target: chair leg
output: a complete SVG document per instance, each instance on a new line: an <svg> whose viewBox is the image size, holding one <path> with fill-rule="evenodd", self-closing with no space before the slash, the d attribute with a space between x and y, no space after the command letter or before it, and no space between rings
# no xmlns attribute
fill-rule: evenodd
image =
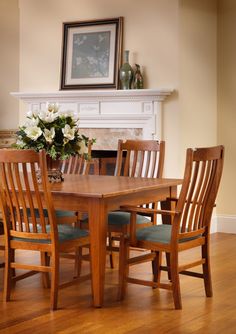
<svg viewBox="0 0 236 334"><path fill-rule="evenodd" d="M109 254L110 268L113 269L114 269L114 258L112 249L113 245L112 233L110 231L108 234L108 246Z"/></svg>
<svg viewBox="0 0 236 334"><path fill-rule="evenodd" d="M81 272L82 260L82 247L77 247L75 251L75 262L74 273L74 277L76 278L80 277Z"/></svg>
<svg viewBox="0 0 236 334"><path fill-rule="evenodd" d="M56 255L52 255L52 259L51 260L52 264L51 283L51 296L50 300L51 306L51 310L56 310L57 308L58 299L59 281L59 256L57 253Z"/></svg>
<svg viewBox="0 0 236 334"><path fill-rule="evenodd" d="M128 277L129 269L128 261L129 255L129 243L127 239L126 239L123 234L120 239L120 243L119 260L119 280L118 295L117 299L119 300L123 300L125 296L127 287L127 282L126 278Z"/></svg>
<svg viewBox="0 0 236 334"><path fill-rule="evenodd" d="M10 300L10 296L12 284L13 269L11 267L11 260L13 256L12 254L14 254L14 250L5 249L5 261L4 280L4 286L3 297L3 301L7 302L8 301Z"/></svg>
<svg viewBox="0 0 236 334"><path fill-rule="evenodd" d="M180 287L179 277L178 266L178 253L176 252L172 252L170 255L170 271L172 283L172 290L175 308L176 309L182 309L182 305Z"/></svg>
<svg viewBox="0 0 236 334"><path fill-rule="evenodd" d="M206 259L205 260L205 262L203 265L203 273L204 281L205 293L207 297L211 297L213 296L212 285L211 277L210 264L209 250L208 243L206 243L206 244L202 246L202 258Z"/></svg>
<svg viewBox="0 0 236 334"><path fill-rule="evenodd" d="M14 262L15 262L15 249L11 249L10 258L11 263ZM12 278L16 276L16 270L15 268L11 268L11 276ZM15 286L16 282L15 280L10 283L12 284L10 285Z"/></svg>
<svg viewBox="0 0 236 334"><path fill-rule="evenodd" d="M49 266L50 262L50 257L47 252L40 252L41 261L41 265L44 266ZM49 273L47 272L43 272L42 275L42 279L43 287L46 288L50 288L50 284Z"/></svg>
<svg viewBox="0 0 236 334"><path fill-rule="evenodd" d="M152 262L153 279L153 282L155 282L159 284L160 282L160 278L161 272L160 268L162 260L162 252L156 251L156 255L155 258Z"/></svg>
<svg viewBox="0 0 236 334"><path fill-rule="evenodd" d="M166 253L166 260L167 272L168 280L171 281L171 277L170 266L170 253Z"/></svg>

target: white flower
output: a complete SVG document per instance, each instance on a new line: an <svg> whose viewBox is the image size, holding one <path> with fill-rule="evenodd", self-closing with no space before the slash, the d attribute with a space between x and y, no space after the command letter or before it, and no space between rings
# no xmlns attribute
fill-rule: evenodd
<svg viewBox="0 0 236 334"><path fill-rule="evenodd" d="M42 132L41 128L40 128L36 126L31 126L33 127L27 127L25 130L26 135L31 139L35 141L41 136Z"/></svg>
<svg viewBox="0 0 236 334"><path fill-rule="evenodd" d="M53 112L54 111L41 111L39 114L39 118L43 121L49 123L55 122L54 121L58 116L58 114Z"/></svg>
<svg viewBox="0 0 236 334"><path fill-rule="evenodd" d="M47 142L52 143L53 139L55 136L55 128L53 127L54 128L49 129L51 130L45 129L43 134Z"/></svg>
<svg viewBox="0 0 236 334"><path fill-rule="evenodd" d="M39 111L38 110L34 110L34 111L31 110L27 112L27 117L30 118L37 117L39 115Z"/></svg>
<svg viewBox="0 0 236 334"><path fill-rule="evenodd" d="M68 118L66 117L71 117L73 121L77 121L79 117L78 114L78 112L70 110L66 110L68 111L59 111L58 114L59 117L63 117Z"/></svg>
<svg viewBox="0 0 236 334"><path fill-rule="evenodd" d="M39 122L39 119L34 117L29 119L28 119L26 123L25 124L26 127L30 127L37 126Z"/></svg>
<svg viewBox="0 0 236 334"><path fill-rule="evenodd" d="M78 154L82 154L81 155L88 153L88 147L86 145L84 141L82 141L79 143L79 147Z"/></svg>
<svg viewBox="0 0 236 334"><path fill-rule="evenodd" d="M71 128L67 123L64 128L62 130L63 133L65 138L70 139L68 140L73 140L75 135L75 127Z"/></svg>
<svg viewBox="0 0 236 334"><path fill-rule="evenodd" d="M59 108L59 104L57 103L48 103L47 101L46 106L46 110L48 110L50 112L54 112L54 113L58 112Z"/></svg>

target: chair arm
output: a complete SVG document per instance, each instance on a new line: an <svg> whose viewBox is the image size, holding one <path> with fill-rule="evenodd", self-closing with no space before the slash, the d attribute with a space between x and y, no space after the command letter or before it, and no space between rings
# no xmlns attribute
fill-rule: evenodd
<svg viewBox="0 0 236 334"><path fill-rule="evenodd" d="M144 214L154 214L171 215L179 214L182 212L175 210L176 211L162 210L157 210L149 208L145 208L132 206L122 206L121 205L120 210L128 212L134 212Z"/></svg>
<svg viewBox="0 0 236 334"><path fill-rule="evenodd" d="M167 200L177 202L178 200L178 198L176 197L171 198L173 197L167 197ZM216 207L216 203L212 206L215 207ZM190 201L191 204L193 204L193 201ZM199 202L195 203L198 204L198 203Z"/></svg>

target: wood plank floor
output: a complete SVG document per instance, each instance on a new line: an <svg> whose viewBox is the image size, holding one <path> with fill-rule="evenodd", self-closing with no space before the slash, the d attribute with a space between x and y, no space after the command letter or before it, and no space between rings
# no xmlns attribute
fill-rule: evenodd
<svg viewBox="0 0 236 334"><path fill-rule="evenodd" d="M236 333L236 234L229 234L217 233L212 235L211 252L212 273L214 294L213 298L206 298L204 293L203 282L198 279L185 276L181 276L181 286L183 306L183 310L174 311L171 293L165 290L153 290L148 287L132 285L128 285L128 292L126 300L122 302L116 302L117 282L117 270L107 269L106 275L105 298L105 306L101 309L94 309L91 305L91 293L89 281L70 287L59 292L59 311L49 312L49 291L41 286L40 274L18 282L12 296L12 301L6 304L0 302L0 333L35 333L100 333L104 334L109 333L133 333L137 334L150 333L172 333L176 334L191 333L220 333L227 334ZM132 269L136 275L147 278L150 274L150 265L146 264ZM70 260L62 259L62 277L72 273L73 265ZM0 269L0 299L2 296L3 269ZM82 270L88 271L88 266L86 262ZM17 256L26 256L22 253ZM193 256L197 255L192 251Z"/></svg>

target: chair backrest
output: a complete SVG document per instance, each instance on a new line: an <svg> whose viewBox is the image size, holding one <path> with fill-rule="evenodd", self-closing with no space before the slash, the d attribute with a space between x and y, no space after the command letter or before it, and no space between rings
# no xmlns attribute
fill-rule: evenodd
<svg viewBox="0 0 236 334"><path fill-rule="evenodd" d="M88 175L90 172L90 167L93 167L93 174L99 174L98 167L98 163L96 159L91 159L92 147L92 143L90 140L88 143L88 160L87 160L83 157L75 156L71 156L70 158L61 161L60 168L63 174L77 174Z"/></svg>
<svg viewBox="0 0 236 334"><path fill-rule="evenodd" d="M61 163L60 168L63 174L84 174L84 175L88 174L89 168L89 166L87 162L84 158L84 157L75 156L71 156L71 157L65 160L62 160Z"/></svg>
<svg viewBox="0 0 236 334"><path fill-rule="evenodd" d="M224 152L224 146L216 146L207 148L187 149L185 171L184 176L184 180L176 208L177 211L181 212L181 216L176 215L174 218L174 227L172 231L173 235L178 235L178 239L194 236L200 234L204 234L209 233L212 214L219 186L223 168Z"/></svg>
<svg viewBox="0 0 236 334"><path fill-rule="evenodd" d="M0 152L0 199L3 217L4 227L6 238L6 247L11 237L18 237L23 238L51 240L52 244L57 238L56 218L49 186L47 174L46 155L44 151L38 153L32 150L22 150L2 149ZM36 172L40 166L42 184L38 184ZM48 213L48 218L45 217L44 205ZM48 220L50 223L50 233L47 228Z"/></svg>
<svg viewBox="0 0 236 334"><path fill-rule="evenodd" d="M164 163L165 145L164 141L159 142L154 140L128 140L124 141L120 140L118 142L118 148L117 159L116 164L115 175L121 176L140 177L154 177L161 178L162 176Z"/></svg>

